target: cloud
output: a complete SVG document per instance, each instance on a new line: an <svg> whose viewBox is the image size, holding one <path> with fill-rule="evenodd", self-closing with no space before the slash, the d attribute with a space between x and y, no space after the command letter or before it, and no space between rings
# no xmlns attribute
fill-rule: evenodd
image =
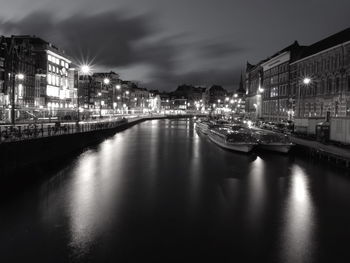
<svg viewBox="0 0 350 263"><path fill-rule="evenodd" d="M41 11L30 14L20 20L0 21L1 33L8 34L36 35L63 49L78 62L93 61L98 70L127 68L132 71L132 68L149 67L149 70L142 70L149 73L147 86L152 88L169 89L175 89L178 84L185 83L216 83L224 85L232 83L235 77L230 69L222 71L216 68L213 62L213 69L203 69L204 65L203 60L210 65L210 60L217 60L239 52L243 49L228 44L210 40L194 42L190 41L186 33L162 37L162 31L155 23L154 15L148 14L133 16L122 10L108 11L92 14L86 14L80 13L63 18L58 18L48 11ZM182 66L187 64L201 63L195 72L188 68ZM196 50L194 57L182 56L187 52L191 52ZM135 70L135 74L141 70ZM185 72L180 74L181 70Z"/></svg>
<svg viewBox="0 0 350 263"><path fill-rule="evenodd" d="M244 48L232 45L232 43L218 42L210 42L210 40L209 40L204 44L200 45L200 53L205 56L215 58L221 58L227 56L231 56L234 54L241 52L245 50Z"/></svg>
<svg viewBox="0 0 350 263"><path fill-rule="evenodd" d="M135 43L155 33L149 22L151 20L146 16L127 17L120 12L107 12L91 15L77 14L61 20L56 20L51 13L43 12L37 12L31 14L19 21L9 21L1 23L1 28L6 32L21 34L34 34L50 41L66 50L68 54L71 54L79 59L83 56L89 55L96 58L96 62L106 66L122 66L131 64L137 61L141 55L133 47Z"/></svg>

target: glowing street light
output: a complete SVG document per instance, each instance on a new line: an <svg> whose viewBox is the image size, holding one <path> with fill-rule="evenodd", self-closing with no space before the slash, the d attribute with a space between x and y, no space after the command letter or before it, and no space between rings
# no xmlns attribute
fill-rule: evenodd
<svg viewBox="0 0 350 263"><path fill-rule="evenodd" d="M19 75L17 76L19 80L23 80L24 78L24 74L20 73L21 74L17 74Z"/></svg>
<svg viewBox="0 0 350 263"><path fill-rule="evenodd" d="M89 74L91 70L89 65L82 65L80 68L81 73L85 75Z"/></svg>
<svg viewBox="0 0 350 263"><path fill-rule="evenodd" d="M103 81L105 85L108 85L110 83L110 79L106 78L105 77Z"/></svg>
<svg viewBox="0 0 350 263"><path fill-rule="evenodd" d="M121 89L121 85L117 84L119 85L116 85L116 89L119 90Z"/></svg>
<svg viewBox="0 0 350 263"><path fill-rule="evenodd" d="M307 77L306 76L303 80L303 82L305 85L309 85L311 82L311 78Z"/></svg>

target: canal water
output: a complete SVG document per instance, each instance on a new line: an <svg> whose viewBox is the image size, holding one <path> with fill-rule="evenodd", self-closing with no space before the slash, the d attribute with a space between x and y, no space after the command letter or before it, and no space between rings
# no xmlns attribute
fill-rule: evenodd
<svg viewBox="0 0 350 263"><path fill-rule="evenodd" d="M307 158L269 153L260 153L245 155L224 150L211 143L205 136L196 134L193 120L189 119L173 120L156 120L144 122L120 133L59 166L49 170L38 167L23 174L37 179L22 191L8 188L0 203L0 262L198 262L206 260L215 262L350 262L350 177L342 170L338 170L321 163L314 163Z"/></svg>

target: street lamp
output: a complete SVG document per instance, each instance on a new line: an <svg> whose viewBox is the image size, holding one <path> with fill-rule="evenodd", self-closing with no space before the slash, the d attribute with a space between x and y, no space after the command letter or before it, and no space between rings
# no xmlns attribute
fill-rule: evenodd
<svg viewBox="0 0 350 263"><path fill-rule="evenodd" d="M110 83L110 79L106 78L104 78L103 82L106 86L107 85Z"/></svg>
<svg viewBox="0 0 350 263"><path fill-rule="evenodd" d="M77 76L78 80L77 85L77 121L79 124L80 118L80 106L79 91L80 73L82 74L80 75L86 76L84 75L89 75L91 73L91 69L90 66L85 64L86 65L81 65L77 72Z"/></svg>
<svg viewBox="0 0 350 263"><path fill-rule="evenodd" d="M12 92L11 97L11 121L12 125L15 125L15 86L16 78L22 81L24 78L25 77L24 74L20 73L19 73L13 76Z"/></svg>
<svg viewBox="0 0 350 263"><path fill-rule="evenodd" d="M101 98L102 94L101 92L97 92L99 93L97 94L99 98L100 103L99 112L100 118L102 118L102 102Z"/></svg>
<svg viewBox="0 0 350 263"><path fill-rule="evenodd" d="M299 84L298 100L298 117L301 117L300 108L301 110L301 85ZM312 83L312 79L309 77L304 77L302 81L303 84L307 87Z"/></svg>
<svg viewBox="0 0 350 263"><path fill-rule="evenodd" d="M307 77L306 76L303 80L303 82L305 85L309 85L311 82L311 78Z"/></svg>

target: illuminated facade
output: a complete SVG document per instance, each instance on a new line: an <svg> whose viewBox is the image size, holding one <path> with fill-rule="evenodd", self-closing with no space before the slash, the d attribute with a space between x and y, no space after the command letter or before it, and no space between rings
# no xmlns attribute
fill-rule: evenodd
<svg viewBox="0 0 350 263"><path fill-rule="evenodd" d="M32 53L35 60L35 74L34 78L35 88L33 93L34 95L34 100L33 105L38 108L47 108L52 112L62 110L66 110L74 107L73 101L74 99L74 86L69 86L68 75L71 61L63 51L51 44L35 36L16 36L17 39L23 42L28 42L33 48Z"/></svg>
<svg viewBox="0 0 350 263"><path fill-rule="evenodd" d="M6 121L20 119L33 115L31 112L34 110L35 92L35 57L33 54L33 45L26 39L24 39L20 36L12 36L10 37L1 37L1 57L0 61L1 65L1 81L0 102L2 105L2 110L1 117L2 121Z"/></svg>
<svg viewBox="0 0 350 263"><path fill-rule="evenodd" d="M298 118L317 117L325 118L327 114L331 117L350 117L350 28L318 42L310 46L306 51L301 58L292 64L293 70L293 83L298 91L296 115ZM310 78L310 83L303 83L306 77Z"/></svg>
<svg viewBox="0 0 350 263"><path fill-rule="evenodd" d="M246 116L252 120L256 120L262 117L262 96L261 96L263 76L263 69L261 63L254 65L247 63L246 74L246 81L245 85L246 89L245 110Z"/></svg>
<svg viewBox="0 0 350 263"><path fill-rule="evenodd" d="M328 121L331 125L331 140L339 140L335 138L349 132L344 128L350 125L350 27L316 43L308 47L302 54L299 59L291 64L291 83L296 91L296 120L295 125L298 132L315 133L315 123L323 121Z"/></svg>
<svg viewBox="0 0 350 263"><path fill-rule="evenodd" d="M262 97L262 118L265 120L277 122L282 121L293 120L295 108L294 104L295 100L295 89L290 84L290 63L299 55L303 48L304 47L299 46L298 42L294 42L293 44L277 53L262 63L261 65L263 69L263 80L262 86L258 90Z"/></svg>

